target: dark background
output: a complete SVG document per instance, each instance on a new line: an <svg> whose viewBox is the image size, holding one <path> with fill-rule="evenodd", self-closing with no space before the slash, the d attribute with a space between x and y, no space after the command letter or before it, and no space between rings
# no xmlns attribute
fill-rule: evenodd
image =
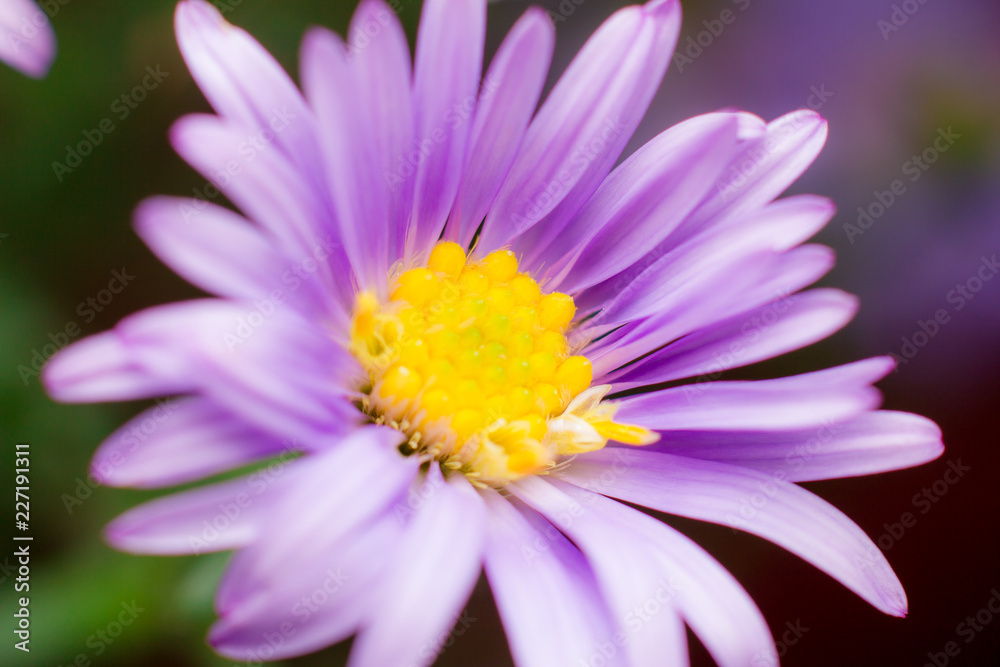
<svg viewBox="0 0 1000 667"><path fill-rule="evenodd" d="M941 459L915 470L807 485L853 517L882 547L910 595L910 615L905 621L880 614L824 574L767 542L723 528L670 518L727 566L756 599L779 641L789 624L808 629L786 648L785 665L914 665L974 665L1000 665L1000 616L971 636L958 634L961 621L977 614L1000 588L998 400L1000 280L987 282L960 309L951 291L977 274L983 259L1000 252L1000 5L972 0L798 2L791 0L688 0L679 50L691 60L675 62L629 150L690 115L727 107L743 108L767 119L822 100L820 111L831 122L828 147L793 191L822 193L835 199L841 212L816 240L838 249L838 266L823 282L861 295L861 313L843 332L813 347L740 374L751 378L806 371L882 353L915 354L882 384L887 407L927 414L943 427L947 450ZM148 306L198 295L154 259L130 229L131 211L142 198L157 193L188 194L205 183L173 154L166 140L168 126L183 114L209 109L182 64L172 33L173 0L70 0L52 17L61 49L50 76L39 83L0 67L0 436L3 448L3 498L12 497L13 442L32 443L32 652L13 651L10 615L16 604L9 569L12 546L1 551L2 664L67 665L81 655L93 665L225 665L202 641L212 617L210 598L227 557L151 558L117 554L101 542L99 530L111 517L153 494L86 487L86 466L96 445L143 405L58 406L47 399L31 371L34 354L48 355L71 323L88 335L108 328L124 315ZM227 18L250 31L293 73L300 36L311 23L343 31L355 4L352 0L229 0ZM469 608L476 621L440 658L439 665L509 665L504 639L487 590L480 586ZM555 75L618 3L601 0L542 2L559 20ZM107 117L115 127L77 168L57 176L52 165ZM168 75L125 119L115 102L158 64ZM904 165L948 129L959 138L915 182ZM123 268L136 278L98 314L77 309ZM898 178L906 188L861 235L845 230ZM490 7L490 52L527 3L505 0ZM144 611L109 645L96 638L132 600ZM919 349L904 344L943 308L948 318ZM343 664L348 647L344 645L288 664ZM413 36L419 12L419 0L402 0L401 18ZM947 491L929 505L914 503L915 496L936 483ZM970 468L954 485L941 485L950 462ZM908 511L916 522L893 536L888 531ZM693 664L712 664L705 651L692 639ZM13 502L3 503L3 526L12 527ZM947 642L956 642L957 657L943 655Z"/></svg>

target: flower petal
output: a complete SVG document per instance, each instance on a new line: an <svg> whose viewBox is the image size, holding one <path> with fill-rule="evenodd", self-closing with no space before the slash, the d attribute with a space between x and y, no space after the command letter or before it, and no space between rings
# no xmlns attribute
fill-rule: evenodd
<svg viewBox="0 0 1000 667"><path fill-rule="evenodd" d="M490 518L484 566L510 645L515 662L522 667L548 667L555 665L589 664L599 646L613 646L620 624L614 624L590 567L580 551L553 526L532 510L520 513L509 500L495 493L484 492Z"/></svg>
<svg viewBox="0 0 1000 667"><path fill-rule="evenodd" d="M227 614L239 606L253 605L260 596L268 597L279 591L282 566L291 571L306 567L315 552L334 548L372 519L385 513L393 502L399 499L416 475L417 459L402 457L396 449L402 438L398 431L380 426L358 429L328 450L303 457L281 474L267 476L263 481L280 485L280 492L273 495L261 518L263 525L282 525L282 540L258 540L235 556L217 592L216 605L220 613Z"/></svg>
<svg viewBox="0 0 1000 667"><path fill-rule="evenodd" d="M344 244L362 288L373 289L384 283L388 265L389 214L383 179L378 172L375 135L370 123L372 111L360 105L358 90L364 86L355 77L357 72L348 65L346 47L339 36L323 28L313 28L307 35L302 47L302 66L304 86L310 103L319 118L319 140L324 150L326 183L333 204L339 237Z"/></svg>
<svg viewBox="0 0 1000 667"><path fill-rule="evenodd" d="M745 311L774 301L775 297L792 294L814 282L831 269L834 263L833 251L824 246L807 245L782 254L766 253L751 257L716 276L717 280L701 284L701 289L692 291L674 310L657 314L637 323L623 327L624 333L597 341L596 345L588 346L586 354L593 362L595 377L599 377L646 355L681 337ZM580 334L585 340L594 334L585 330ZM740 284L744 289L733 289L733 284Z"/></svg>
<svg viewBox="0 0 1000 667"><path fill-rule="evenodd" d="M600 514L601 520L631 529L637 534L647 536L664 566L668 570L673 589L670 593L679 611L705 645L719 665L745 666L775 653L774 643L765 619L748 594L730 573L693 541L669 526L622 504L561 481L553 481L554 485L572 499L586 507L586 511ZM613 466L605 469L614 473Z"/></svg>
<svg viewBox="0 0 1000 667"><path fill-rule="evenodd" d="M875 474L916 466L935 459L943 453L940 428L930 420L914 414L889 411L876 411L842 422L834 422L813 430L783 432L673 432L669 443L661 446L666 453L728 463L770 474L785 474L787 479L794 482L820 480Z"/></svg>
<svg viewBox="0 0 1000 667"><path fill-rule="evenodd" d="M0 60L34 78L42 78L47 74L55 57L56 49L56 38L50 22L44 12L31 0L4 0L0 5Z"/></svg>
<svg viewBox="0 0 1000 667"><path fill-rule="evenodd" d="M387 665L430 665L464 605L479 576L485 536L485 507L482 500L464 478L444 481L437 466L432 466L421 494L425 499L408 524L394 559L395 565L388 568L377 589L371 592L374 597L370 619L356 638L348 664L352 667L381 667ZM446 568L446 576L442 576L442 567Z"/></svg>
<svg viewBox="0 0 1000 667"><path fill-rule="evenodd" d="M610 174L591 199L539 257L540 266L556 266L577 247L568 275L558 280L552 287L564 292L575 293L605 280L631 266L674 230L703 198L718 174L731 158L736 146L737 120L733 113L717 113L695 117L667 130L643 146Z"/></svg>
<svg viewBox="0 0 1000 667"><path fill-rule="evenodd" d="M299 172L281 154L268 144L262 144L237 125L212 116L191 115L180 119L171 127L171 139L176 152L210 181L203 187L207 197L222 192L253 221L272 234L279 242L283 254L292 264L291 273L281 276L291 287L313 279L330 294L331 312L345 329L353 297L352 273L342 241L336 233L336 224L326 193L303 181ZM197 225L203 206L182 207L181 213L185 222Z"/></svg>
<svg viewBox="0 0 1000 667"><path fill-rule="evenodd" d="M222 614L210 630L208 641L218 653L232 659L251 663L297 657L322 649L347 638L359 629L371 605L370 592L379 582L392 556L399 549L403 528L392 516L381 516L355 531L333 547L309 550L308 561L294 561L296 569L287 568L282 578L267 593Z"/></svg>
<svg viewBox="0 0 1000 667"><path fill-rule="evenodd" d="M844 326L857 313L858 299L835 289L818 289L787 297L733 317L684 337L635 363L605 377L602 382L613 382L615 392L640 386L657 384L690 377L712 377L721 372L781 355L823 339Z"/></svg>
<svg viewBox="0 0 1000 667"><path fill-rule="evenodd" d="M658 260L699 234L710 234L721 226L738 223L743 216L753 216L795 181L815 158L824 144L827 131L826 122L813 111L803 110L786 115L766 125L757 117L741 112L736 114L740 122L740 148L708 196L670 236L649 251L643 259L604 284L611 290L587 297L599 305L606 303Z"/></svg>
<svg viewBox="0 0 1000 667"><path fill-rule="evenodd" d="M728 177L718 183L715 196L706 201L689 221L690 229L698 229L710 221L723 221L758 209L777 197L799 178L820 153L827 138L828 124L817 112L805 109L784 115L767 124L765 132L756 140L748 141L742 154L735 156L728 171Z"/></svg>
<svg viewBox="0 0 1000 667"><path fill-rule="evenodd" d="M516 237L515 251L530 264L537 252L548 245L594 193L612 167L646 111L666 69L679 32L681 6L674 0L657 0L642 7L629 7L616 13L588 40L556 85L533 120L509 174L487 217L479 244L486 252L503 246Z"/></svg>
<svg viewBox="0 0 1000 667"><path fill-rule="evenodd" d="M126 400L175 393L203 393L212 397L218 404L272 434L316 447L326 439L350 431L363 417L347 397L351 379L361 372L352 356L322 330L279 304L242 304L206 299L155 307L123 319L113 331L78 342L52 358L43 378L54 397L68 401Z"/></svg>
<svg viewBox="0 0 1000 667"><path fill-rule="evenodd" d="M555 28L549 16L540 8L529 8L511 30L499 48L484 79L478 102L469 144L470 148L461 186L448 225L448 237L468 247L509 172L539 100L552 57L555 39Z"/></svg>
<svg viewBox="0 0 1000 667"><path fill-rule="evenodd" d="M607 448L577 459L562 475L570 481L603 494L672 514L731 526L760 536L801 557L832 576L881 611L896 616L905 616L907 607L906 597L901 585L879 549L848 517L822 499L776 475L770 475L727 464L630 449ZM621 456L627 457L628 465L619 462L614 475L600 475Z"/></svg>
<svg viewBox="0 0 1000 667"><path fill-rule="evenodd" d="M636 531L633 526L608 519L595 504L601 497L590 493L581 501L567 493L569 485L559 485L536 476L520 480L508 487L512 494L546 517L579 547L591 565L607 600L613 618L622 628L611 645L612 657L622 649L621 664L637 667L651 667L667 664L687 664L686 640L677 610L676 599L678 583L671 568L664 563L664 556L646 531L655 529L644 525L645 531ZM601 655L603 643L598 636L593 646L592 655Z"/></svg>
<svg viewBox="0 0 1000 667"><path fill-rule="evenodd" d="M320 181L315 178L321 164L315 141L315 118L289 76L266 50L249 34L227 22L216 8L202 0L184 0L177 5L175 25L179 47L191 74L214 109L222 116L240 125L243 130L266 143L273 143L288 161L300 168L304 178L318 185Z"/></svg>
<svg viewBox="0 0 1000 667"><path fill-rule="evenodd" d="M753 430L776 431L802 429L844 419L874 408L881 402L881 394L870 385L891 371L895 364L890 357L879 357L824 370L772 380L712 382L685 385L625 398L616 404L620 407L615 417L619 422L638 424L654 430Z"/></svg>
<svg viewBox="0 0 1000 667"><path fill-rule="evenodd" d="M175 555L198 554L236 549L250 545L259 535L259 516L265 505L277 495L272 486L253 484L250 478L246 477L175 494L139 505L113 520L105 529L105 539L117 549L138 554Z"/></svg>
<svg viewBox="0 0 1000 667"><path fill-rule="evenodd" d="M284 269L281 257L274 252L273 244L247 220L227 209L211 204L205 204L196 225L184 220L183 209L202 204L196 200L170 197L155 197L142 202L135 215L137 233L156 254L176 272L193 284L219 296L250 299L259 298L275 288Z"/></svg>
<svg viewBox="0 0 1000 667"><path fill-rule="evenodd" d="M248 425L241 419L202 398L186 398L160 404L143 412L109 436L98 449L90 466L92 475L103 485L140 488L155 488L188 482L244 465L253 461L277 454L288 447L274 437L265 435Z"/></svg>
<svg viewBox="0 0 1000 667"><path fill-rule="evenodd" d="M732 294L740 289L752 288L755 283L746 279L736 280L734 275L746 262L761 263L759 258L790 250L817 232L832 217L833 207L827 199L806 197L775 203L738 224L715 227L690 239L656 260L630 283L619 277L591 291L581 302L582 309L602 301L597 320L606 323L624 322L664 312L675 312L682 301L716 288L716 284L722 276L732 277L726 293Z"/></svg>
<svg viewBox="0 0 1000 667"><path fill-rule="evenodd" d="M220 340L226 325L229 305L217 300L200 300L178 305L153 308L130 316L121 321L114 330L88 337L61 350L49 360L42 373L42 380L52 398L66 402L95 402L129 400L192 392L197 386L196 378L188 364L170 348L180 343L193 344L197 341ZM158 336L155 329L145 336L128 336L125 332L134 326L140 329L145 321L176 324L180 322L184 328L182 338L173 338L166 329Z"/></svg>
<svg viewBox="0 0 1000 667"><path fill-rule="evenodd" d="M460 184L469 141L482 69L487 4L479 0L425 0L418 31L413 86L413 104L416 126L416 145L411 148L422 156L415 174L414 202L407 246L409 256L425 253L438 239L451 209Z"/></svg>
<svg viewBox="0 0 1000 667"><path fill-rule="evenodd" d="M259 516L262 526L283 525L282 540L260 539L237 554L226 572L215 601L221 617L212 630L209 641L222 653L235 659L254 660L267 635L281 628L288 629L271 659L291 657L319 649L358 631L373 603L372 596L402 544L404 525L390 508L400 506L403 493L417 473L418 460L402 458L395 449L401 438L397 431L376 427L360 430L331 451L307 458L283 475L281 494Z"/></svg>
<svg viewBox="0 0 1000 667"><path fill-rule="evenodd" d="M390 264L403 255L406 230L413 199L413 179L399 177L405 154L413 148L412 66L408 41L395 11L383 0L363 0L353 16L348 34L347 61L355 71L355 80L364 83L355 87L359 109L365 109L367 118L361 119L370 126L365 134L371 137L377 168L376 174L383 184L379 191L384 193L388 184L386 203L388 209L388 256Z"/></svg>

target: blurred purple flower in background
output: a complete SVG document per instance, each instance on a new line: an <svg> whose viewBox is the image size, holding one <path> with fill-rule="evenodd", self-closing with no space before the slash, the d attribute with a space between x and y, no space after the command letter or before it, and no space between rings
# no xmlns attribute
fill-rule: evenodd
<svg viewBox="0 0 1000 667"><path fill-rule="evenodd" d="M34 78L41 78L46 75L55 57L56 47L55 35L47 16L32 0L0 0L0 60Z"/></svg>
<svg viewBox="0 0 1000 667"><path fill-rule="evenodd" d="M697 116L660 133L613 170L670 65L680 26L679 3L661 0L616 12L587 43L536 112L553 49L553 25L544 12L529 9L509 33L481 81L486 2L426 1L414 66L398 18L382 0L363 0L345 43L322 28L308 33L302 49L303 95L260 45L201 0L189 0L177 8L177 38L192 73L218 114L186 116L171 131L177 152L221 189L247 217L199 199L154 198L140 206L136 229L159 257L192 283L220 297L153 308L62 351L45 369L45 385L56 399L71 402L127 400L176 394L172 420L140 443L127 424L100 447L92 467L101 483L150 489L184 483L277 456L288 473L237 478L154 501L120 516L107 530L112 544L135 553L182 554L238 549L217 593L212 643L222 654L249 661L305 654L356 634L351 665L430 664L484 568L518 665L687 664L686 623L722 666L775 660L775 646L761 613L737 581L705 551L670 527L612 498L761 535L817 566L886 614L906 615L906 594L881 552L849 518L795 482L865 475L917 465L941 455L940 430L917 415L877 410L882 397L872 386L894 367L880 357L792 377L758 381L715 381L720 373L799 349L838 331L856 312L856 299L834 288L800 292L833 267L828 248L803 244L832 218L832 202L806 194L776 201L822 150L828 128L816 112L798 111L768 123L748 113L727 111Z"/></svg>

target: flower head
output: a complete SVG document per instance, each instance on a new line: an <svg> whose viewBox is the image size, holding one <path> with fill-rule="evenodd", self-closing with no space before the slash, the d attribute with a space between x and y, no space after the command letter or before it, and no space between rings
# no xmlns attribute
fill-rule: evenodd
<svg viewBox="0 0 1000 667"><path fill-rule="evenodd" d="M32 0L0 0L0 60L32 77L41 78L46 75L54 59L56 49L55 36L47 16Z"/></svg>
<svg viewBox="0 0 1000 667"><path fill-rule="evenodd" d="M60 401L97 401L177 395L113 434L94 457L94 474L106 484L162 488L277 456L264 472L180 493L131 510L108 527L108 540L126 551L164 554L238 550L217 593L218 620L209 639L222 654L244 660L276 659L309 652L356 634L351 665L429 664L484 569L519 665L686 664L686 623L723 666L773 660L774 643L759 611L739 584L710 556L674 529L613 499L755 532L808 560L887 614L905 615L906 596L880 551L851 520L794 482L874 473L918 464L941 454L940 431L916 415L878 411L879 393L871 386L893 367L882 357L792 377L760 381L716 381L719 373L811 344L845 325L856 309L855 299L832 288L801 292L833 264L827 248L802 244L833 216L831 202L811 195L774 200L811 163L826 139L826 124L806 110L767 123L744 112L707 113L669 129L614 167L661 81L679 32L680 8L675 0L658 0L617 12L590 39L537 110L552 53L555 30L544 12L532 8L515 24L481 79L485 0L426 0L413 65L397 15L381 0L362 0L345 42L325 29L308 33L301 54L303 94L258 44L200 0L185 0L177 10L181 52L217 114L184 117L171 131L175 149L210 181L201 198L152 198L137 213L137 231L163 261L217 297L153 308L63 351L45 368L46 387ZM221 191L245 213L241 216L208 201Z"/></svg>

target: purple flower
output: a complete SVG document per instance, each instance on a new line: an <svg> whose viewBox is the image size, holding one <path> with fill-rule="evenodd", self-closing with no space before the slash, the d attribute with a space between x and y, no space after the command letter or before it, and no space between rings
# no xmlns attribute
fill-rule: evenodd
<svg viewBox="0 0 1000 667"><path fill-rule="evenodd" d="M46 14L31 0L0 0L0 60L34 78L41 78L46 75L55 57L56 47L55 36Z"/></svg>
<svg viewBox="0 0 1000 667"><path fill-rule="evenodd" d="M553 48L554 28L544 12L531 8L510 31L481 82L485 1L426 0L413 69L398 17L383 0L362 0L345 43L325 29L309 32L302 48L303 95L262 47L201 0L187 0L176 12L180 46L194 77L219 115L186 116L172 130L173 145L209 181L196 198L153 198L137 211L137 231L159 257L188 280L219 297L153 308L61 352L45 369L45 384L56 399L72 402L127 400L175 395L112 434L96 454L92 471L104 484L150 488L181 484L270 458L258 472L153 501L119 517L107 529L111 544L135 553L182 554L237 550L217 593L212 645L234 659L265 660L305 654L354 635L351 666L430 664L484 569L518 665L686 665L686 623L722 665L774 664L774 644L762 615L732 576L684 535L617 499L758 534L809 561L887 614L906 614L906 594L880 551L850 519L794 482L871 474L916 465L941 455L940 430L921 416L877 410L881 395L871 386L893 368L890 359L877 358L792 377L760 381L715 381L720 373L811 344L843 326L857 309L853 297L831 288L802 292L833 265L828 248L802 244L831 218L832 203L810 195L774 200L806 169L826 141L826 123L814 113L800 110L770 123L729 110L696 117L667 130L612 170L661 81L677 38L681 12L676 0L657 0L617 12L590 39L536 112ZM246 217L209 202L221 191Z"/></svg>

